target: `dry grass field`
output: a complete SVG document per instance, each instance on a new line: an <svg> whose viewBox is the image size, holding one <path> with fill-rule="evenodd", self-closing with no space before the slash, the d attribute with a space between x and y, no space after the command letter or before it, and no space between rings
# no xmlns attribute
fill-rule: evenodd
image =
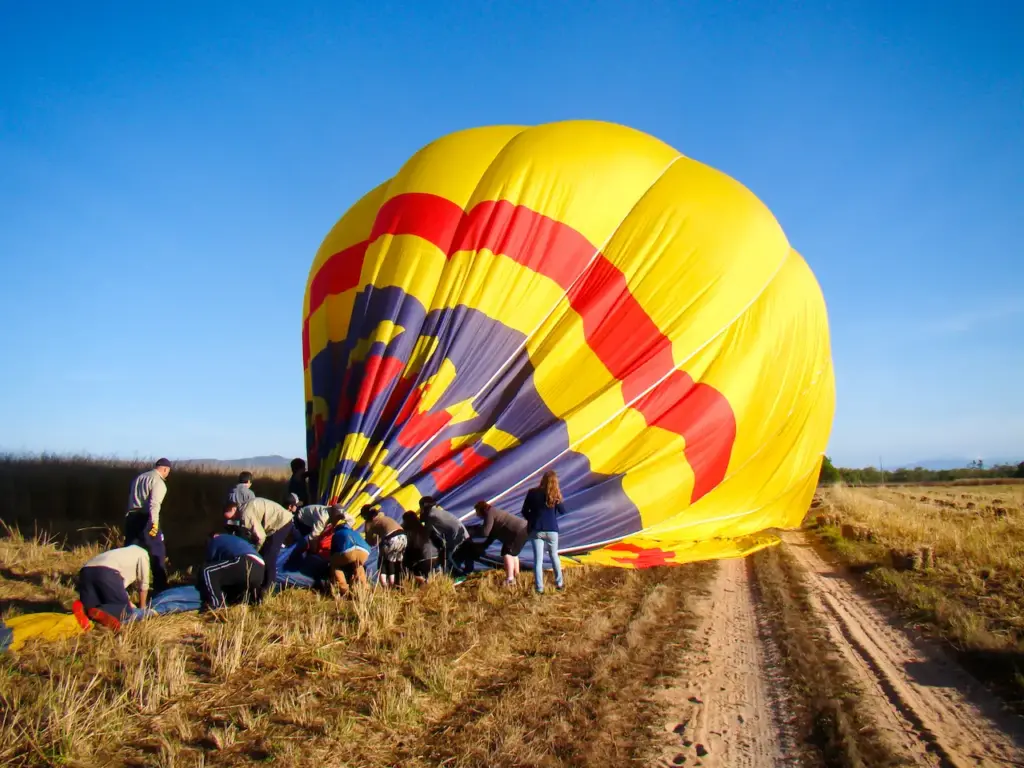
<svg viewBox="0 0 1024 768"><path fill-rule="evenodd" d="M812 519L823 514L834 518L821 531L832 547L910 619L943 638L955 648L963 662L978 675L998 685L1018 704L1024 703L1024 485L995 485L971 487L830 488L822 494L824 506L812 511Z"/></svg>
<svg viewBox="0 0 1024 768"><path fill-rule="evenodd" d="M98 628L71 641L32 644L0 659L0 765L247 765L261 761L290 766L383 765L594 765L638 759L650 745L656 681L677 670L692 620L686 602L714 572L710 563L645 571L567 568L567 593L535 596L524 578L520 588L505 589L496 573L481 574L457 587L448 579L433 580L424 589L377 590L338 602L301 589L284 592L255 607L237 606L216 616L174 615L129 626L117 635ZM71 604L75 571L97 548L58 549L52 542L13 538L0 539L0 603L7 613Z"/></svg>
<svg viewBox="0 0 1024 768"><path fill-rule="evenodd" d="M638 570L567 566L567 592L534 596L529 573L511 590L498 572L477 573L459 586L442 576L423 587L364 591L342 600L303 590L287 590L256 606L239 606L211 614L181 613L130 625L116 634L100 627L66 641L33 641L0 657L0 766L151 766L182 768L268 764L283 766L710 766L862 768L899 765L1024 764L1024 735L999 719L996 699L979 699L959 671L919 649L857 590L857 577L842 573L807 532L785 532L783 544L745 559ZM1021 487L829 489L809 516L829 515L819 533L837 552L907 613L958 645L968 662L997 661L1015 696L1013 669L1020 652L1022 486ZM70 609L78 569L90 557L118 540L122 490L136 467L0 462L0 481L15 492L0 520L0 617ZM189 581L189 557L219 517L217 505L231 478L217 473L172 473L177 560L172 582ZM906 569L892 559L928 546L934 551L934 566ZM56 502L56 534L46 533L46 502ZM871 535L843 538L842 524Z"/></svg>

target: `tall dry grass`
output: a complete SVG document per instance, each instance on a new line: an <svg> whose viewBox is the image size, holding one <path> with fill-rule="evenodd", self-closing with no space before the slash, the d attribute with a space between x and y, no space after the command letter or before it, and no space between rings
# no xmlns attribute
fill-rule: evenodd
<svg viewBox="0 0 1024 768"><path fill-rule="evenodd" d="M131 481L141 472L152 467L149 462L121 462L103 459L49 456L31 457L0 455L0 521L30 537L44 530L52 541L74 546L99 543L110 529L121 530ZM201 558L206 534L218 522L222 503L237 477L238 471L206 467L181 467L172 470L167 482L168 490L161 514L169 556L173 565L181 569ZM287 480L281 473L256 473L252 490L258 495L279 501L286 489Z"/></svg>

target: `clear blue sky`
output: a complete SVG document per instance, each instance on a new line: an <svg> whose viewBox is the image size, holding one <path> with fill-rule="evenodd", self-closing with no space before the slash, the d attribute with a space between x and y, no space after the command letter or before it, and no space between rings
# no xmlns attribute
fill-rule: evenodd
<svg viewBox="0 0 1024 768"><path fill-rule="evenodd" d="M839 395L830 454L843 464L1024 452L1024 2L754 3L165 3L2 3L0 16L0 449L104 454L229 457L304 451L299 317L309 263L324 234L348 205L431 139L473 125L597 118L632 125L739 179L765 201L820 278L829 308Z"/></svg>

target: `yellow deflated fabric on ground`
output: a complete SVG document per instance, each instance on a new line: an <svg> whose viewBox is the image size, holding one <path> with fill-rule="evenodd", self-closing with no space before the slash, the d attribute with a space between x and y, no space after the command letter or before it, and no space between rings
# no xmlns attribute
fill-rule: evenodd
<svg viewBox="0 0 1024 768"><path fill-rule="evenodd" d="M425 147L343 214L314 257L304 300L302 333L309 461L320 500L352 507L375 499L396 520L426 494L464 518L481 499L518 514L526 492L546 470L558 471L568 513L560 520L559 549L588 561L631 568L745 554L778 541L765 531L799 525L813 492L832 422L834 387L825 302L814 276L768 209L743 185L642 132L603 122L574 121L529 127L495 126L456 132Z"/></svg>
<svg viewBox="0 0 1024 768"><path fill-rule="evenodd" d="M7 642L6 650L17 651L28 641L34 639L53 641L74 637L81 634L85 631L73 614L50 612L23 615L5 619L0 627L0 650L3 650L2 643Z"/></svg>

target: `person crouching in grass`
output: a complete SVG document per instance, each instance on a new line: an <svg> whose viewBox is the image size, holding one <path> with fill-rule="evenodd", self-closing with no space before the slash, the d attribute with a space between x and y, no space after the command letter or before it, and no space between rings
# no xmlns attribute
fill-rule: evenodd
<svg viewBox="0 0 1024 768"><path fill-rule="evenodd" d="M330 573L333 585L341 597L348 595L352 584L363 586L367 585L365 566L369 556L370 548L366 541L354 528L355 518L348 513L343 513L338 507L331 507L331 521L335 526L331 541Z"/></svg>
<svg viewBox="0 0 1024 768"><path fill-rule="evenodd" d="M80 571L78 579L79 599L72 605L72 611L84 627L83 616L115 630L120 629L120 623L134 621L156 615L155 611L145 608L151 581L150 553L142 547L134 544L104 552L87 561ZM139 607L135 607L128 594L128 588L136 584L139 590Z"/></svg>

